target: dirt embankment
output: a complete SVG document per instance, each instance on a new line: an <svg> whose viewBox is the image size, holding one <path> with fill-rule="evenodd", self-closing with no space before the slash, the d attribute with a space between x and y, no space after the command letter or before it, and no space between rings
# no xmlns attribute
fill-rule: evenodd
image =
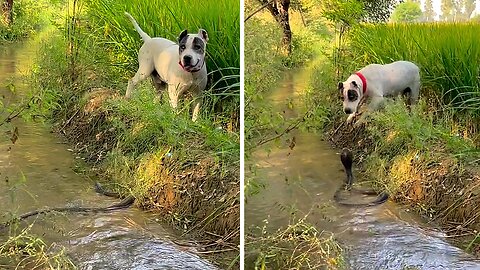
<svg viewBox="0 0 480 270"><path fill-rule="evenodd" d="M201 237L201 244L210 251L237 250L239 241L240 216L239 197L240 192L239 167L232 165L228 168L224 168L225 164L203 149L198 149L202 144L194 141L183 147L190 148L184 152L166 147L160 147L139 155L134 159L123 162L118 162L122 155L111 159L112 153L124 153L132 150L122 148L118 143L118 134L125 133L116 122L120 116L107 104L120 98L117 91L98 87L87 92L70 117L61 123L57 124L57 128L94 167L101 178L110 180L122 187L120 191L133 193L136 198L136 206L159 214L162 220L170 222L187 234ZM142 132L148 125L125 119L132 132ZM179 153L191 153L190 157Z"/></svg>

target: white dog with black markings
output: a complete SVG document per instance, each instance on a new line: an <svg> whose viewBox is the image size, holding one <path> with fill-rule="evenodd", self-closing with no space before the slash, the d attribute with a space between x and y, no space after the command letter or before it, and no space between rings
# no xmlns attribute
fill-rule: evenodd
<svg viewBox="0 0 480 270"><path fill-rule="evenodd" d="M392 63L383 65L377 64L371 64L363 68L359 71L353 74L344 82L338 83L338 88L341 92L343 97L343 109L345 113L350 115L347 119L347 123L351 123L355 117L358 111L360 103L364 99L370 98L371 100L368 106L368 110L375 110L379 108L387 97L394 97L399 95L403 95L407 96L407 105L414 104L418 101L420 85L420 72L418 67L413 63L406 61L398 61Z"/></svg>
<svg viewBox="0 0 480 270"><path fill-rule="evenodd" d="M135 20L129 13L125 13L133 24L135 29L140 35L144 42L138 53L139 68L134 77L129 80L125 98L130 98L136 85L150 76L156 89L161 92L166 86L171 106L176 110L179 97L189 91L192 95L194 100L192 105L193 107L192 120L195 121L198 117L201 104L201 95L207 84L207 71L205 63L205 54L208 37L207 32L201 28L197 34L188 34L186 29L178 36L178 44L165 38L152 38L141 29Z"/></svg>

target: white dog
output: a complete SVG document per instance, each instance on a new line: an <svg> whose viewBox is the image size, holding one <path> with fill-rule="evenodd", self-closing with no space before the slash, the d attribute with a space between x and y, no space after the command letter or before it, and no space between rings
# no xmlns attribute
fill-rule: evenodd
<svg viewBox="0 0 480 270"><path fill-rule="evenodd" d="M201 28L197 34L188 34L185 29L178 38L178 46L175 42L162 38L152 38L143 31L138 25L134 18L130 14L125 13L132 23L144 42L138 53L139 68L134 77L129 80L125 98L130 98L136 85L140 82L151 76L154 85L158 91L162 91L166 85L171 106L176 110L179 97L188 91L191 93L194 99L193 106L192 120L196 121L200 110L201 102L201 95L207 84L207 71L205 63L205 53L208 36L206 31Z"/></svg>
<svg viewBox="0 0 480 270"><path fill-rule="evenodd" d="M407 105L414 104L418 101L420 85L420 75L419 68L413 63L406 61L398 61L392 63L383 65L375 64L371 64L352 75L344 82L338 83L338 88L341 92L343 97L343 109L345 113L349 115L346 122L351 123L358 111L361 100L362 100L370 97L371 101L368 107L369 110L375 110L379 108L386 97L394 97L400 95L408 95Z"/></svg>

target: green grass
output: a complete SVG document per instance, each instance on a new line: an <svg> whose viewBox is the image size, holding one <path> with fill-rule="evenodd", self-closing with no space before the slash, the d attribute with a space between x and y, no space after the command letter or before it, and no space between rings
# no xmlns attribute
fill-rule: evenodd
<svg viewBox="0 0 480 270"><path fill-rule="evenodd" d="M272 108L265 101L272 86L279 82L282 76L282 72L286 70L282 63L282 57L278 46L281 35L280 29L271 23L264 22L252 19L245 24L245 49L248 53L245 54L245 131L245 139L247 144L252 143L254 139L260 137L270 125L268 125L272 120L271 114ZM258 33L258 29L263 29L262 34Z"/></svg>
<svg viewBox="0 0 480 270"><path fill-rule="evenodd" d="M38 32L51 23L52 15L57 13L60 9L62 0L20 0L14 1L13 12L13 23L10 25L6 25L2 17L0 21L0 43L7 41L16 41L33 35ZM38 12L40 10L43 12Z"/></svg>
<svg viewBox="0 0 480 270"><path fill-rule="evenodd" d="M407 60L415 63L421 68L422 88L421 96L436 101L437 106L447 105L465 117L480 118L480 66L479 62L480 56L480 45L477 40L480 27L479 23L425 23L423 24L397 24L367 25L354 31L349 37L353 65L351 71L370 63L387 63L398 60Z"/></svg>

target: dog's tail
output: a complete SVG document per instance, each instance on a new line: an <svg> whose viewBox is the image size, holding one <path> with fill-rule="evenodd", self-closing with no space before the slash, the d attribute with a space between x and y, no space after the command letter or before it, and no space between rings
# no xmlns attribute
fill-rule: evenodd
<svg viewBox="0 0 480 270"><path fill-rule="evenodd" d="M151 37L142 30L139 26L135 19L127 12L125 12L125 14L130 20L134 26L135 30L138 32L144 42L150 39Z"/></svg>

